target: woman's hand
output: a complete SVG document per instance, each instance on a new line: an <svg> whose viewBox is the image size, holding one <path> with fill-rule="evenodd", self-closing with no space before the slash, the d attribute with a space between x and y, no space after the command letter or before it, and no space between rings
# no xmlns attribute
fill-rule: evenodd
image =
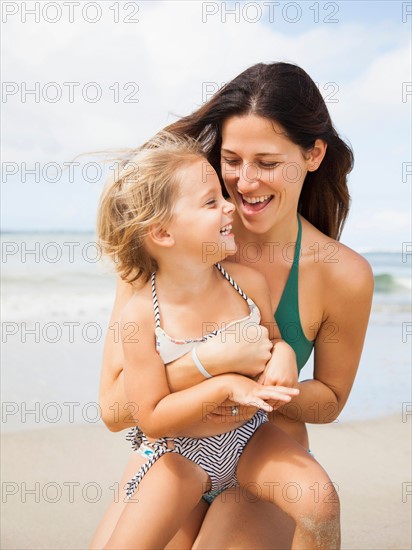
<svg viewBox="0 0 412 550"><path fill-rule="evenodd" d="M236 331L232 332L228 331L221 333L201 344L197 348L197 354L201 362L210 374L215 375L231 372L235 372L246 376L255 377L263 373L267 363L271 357L271 351L273 346L268 336L268 331L265 327L261 327L259 340L252 340L247 338L246 331Z"/></svg>
<svg viewBox="0 0 412 550"><path fill-rule="evenodd" d="M226 421L223 419L226 417L235 418L233 415L233 407L236 406L237 408L237 413L236 418L244 421L248 421L257 413L258 407L253 406L241 405L230 400L226 400L223 404L218 407L208 414L207 418L214 423L219 424ZM283 402L279 402L279 406L283 404Z"/></svg>

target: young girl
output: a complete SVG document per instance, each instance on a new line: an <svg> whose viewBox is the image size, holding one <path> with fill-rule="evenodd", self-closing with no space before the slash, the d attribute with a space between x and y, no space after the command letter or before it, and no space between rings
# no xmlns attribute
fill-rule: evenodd
<svg viewBox="0 0 412 550"><path fill-rule="evenodd" d="M99 209L98 224L99 239L104 252L117 261L117 268L124 280L145 282L123 309L121 323L126 393L138 412L134 419L142 431L140 451L149 458L129 484L128 496L132 496L138 485L138 496L127 503L106 548L133 548L138 533L139 548L163 548L176 532L203 495L239 485L252 495L278 505L296 521L296 528L292 548L337 548L339 544L338 518L334 510L325 522L325 502L321 503L322 513L317 513L317 503L312 492L313 484L329 481L323 469L305 450L268 422L266 414L299 393L296 389L263 385L239 374L227 374L211 377L201 362L202 342L211 337L235 337L241 331L247 331L251 338L258 338L264 324L272 333L274 346L261 380L272 370L297 373L294 351L280 339L271 317L268 291L263 276L246 267L221 261L237 251L231 227L234 206L223 198L218 177L195 141L163 132L147 143L113 183L103 193ZM252 418L231 432L221 425L203 438L191 437L191 429L228 399L240 405L252 405L260 409ZM164 366L190 351L195 364L205 378L201 384L170 394ZM274 454L282 460L297 464L301 477L293 482L299 496L290 497L279 473L281 465L273 459ZM237 406L232 406L232 415L238 415ZM283 446L279 454L279 439Z"/></svg>

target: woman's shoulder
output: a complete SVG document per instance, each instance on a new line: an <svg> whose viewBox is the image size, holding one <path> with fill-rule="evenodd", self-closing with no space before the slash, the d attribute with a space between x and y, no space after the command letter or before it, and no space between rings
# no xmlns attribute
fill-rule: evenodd
<svg viewBox="0 0 412 550"><path fill-rule="evenodd" d="M334 282L338 284L345 290L362 294L367 293L373 293L374 283L374 277L372 269L368 261L361 255L342 243L338 242L337 262L331 265L325 274Z"/></svg>
<svg viewBox="0 0 412 550"><path fill-rule="evenodd" d="M374 279L372 269L368 261L363 256L344 244L324 234L308 222L303 219L304 236L302 246L302 267L310 278L310 271L315 275L319 282L327 288L333 288L337 294L343 294L348 291L373 292Z"/></svg>

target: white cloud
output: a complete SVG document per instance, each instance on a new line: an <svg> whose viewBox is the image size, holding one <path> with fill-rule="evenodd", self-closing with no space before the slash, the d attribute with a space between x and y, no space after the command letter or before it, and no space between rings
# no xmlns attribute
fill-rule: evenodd
<svg viewBox="0 0 412 550"><path fill-rule="evenodd" d="M287 60L298 63L319 83L321 91L327 82L334 82L340 87L337 93L338 103L327 104L339 129L357 143L358 156L353 181L355 189L362 189L356 197L358 213L374 199L377 186L385 185L391 174L385 173L385 180L379 181L379 164L391 149L392 190L400 189L388 201L387 206L397 212L398 203L407 211L407 200L401 198L406 188L401 182L396 167L406 160L405 136L408 129L405 119L409 105L401 102L401 84L409 74L408 32L405 26L369 25L367 20L333 25L315 25L300 32L294 26L293 33L281 32L276 24L233 22L222 24L219 17L209 18L207 23L202 23L201 2L139 2L138 23L114 24L111 3L103 2L102 20L94 25L83 21L35 24L29 17L25 25L15 16L3 28L3 80L19 83L26 81L29 87L39 81L43 91L46 82L98 82L103 94L102 100L95 104L86 102L76 87L74 103L69 103L67 87L62 87L63 97L58 103L34 102L30 96L24 104L17 94L3 103L3 161L68 161L77 153L102 148L137 145L157 130L174 119L172 113L183 116L201 104L203 82L214 82L220 85L254 63ZM120 96L123 100L127 92L121 88L125 82L137 82L139 103L114 103L112 85L120 82ZM62 204L75 199L62 190ZM386 139L383 143L379 130L384 124ZM93 219L95 203L89 202L90 214ZM30 219L30 207L22 217ZM373 167L373 178L367 178ZM358 223L355 216L350 223ZM13 218L10 212L8 226Z"/></svg>
<svg viewBox="0 0 412 550"><path fill-rule="evenodd" d="M348 245L360 251L376 250L385 251L402 251L402 243L410 242L411 228L411 223L410 214L407 210L383 209L362 208L361 211L357 208L352 211L346 226L343 232L343 242Z"/></svg>
<svg viewBox="0 0 412 550"><path fill-rule="evenodd" d="M357 219L353 224L353 229L362 231L367 230L382 231L383 228L387 232L396 232L399 230L405 232L405 237L406 239L411 223L410 217L407 212L399 212L398 210L386 209L378 211L371 209L363 211L363 219Z"/></svg>
<svg viewBox="0 0 412 550"><path fill-rule="evenodd" d="M327 81L334 81L343 88L348 87L347 74L360 49L370 53L377 49L373 31L360 25L317 26L299 35L287 35L276 32L276 27L259 23L252 24L245 21L222 23L219 17L209 18L207 23L202 23L201 2L155 2L140 4L139 24L112 24L113 15L108 3L104 3L102 20L94 25L79 20L72 24L67 21L54 24L26 22L23 26L14 20L5 27L4 81L26 82L29 88L40 81L41 92L46 92L45 83L52 81L60 83L63 99L53 106L42 98L38 104L29 95L26 103L19 103L18 95L11 97L4 107L6 130L11 137L18 132L18 142L33 131L44 145L56 138L61 148L88 149L97 142L106 147L111 140L117 144L143 139L162 124L167 123L168 112L187 113L202 102L202 83L211 81L221 84L248 66L259 61L289 60L302 64L322 88ZM348 92L348 101L354 99L350 112L358 112L356 106L376 86L367 82L380 70L372 68L381 61L372 59L371 77L365 64L362 86L355 80L353 90ZM122 83L137 82L139 104L114 103L112 86L116 82ZM80 91L84 84L91 81L97 81L102 89L103 99L96 104L86 102ZM68 103L68 87L63 82L80 82L81 86L75 88L75 104ZM32 147L32 140L28 140L26 155ZM127 92L120 90L122 98ZM390 57L389 63L396 68Z"/></svg>

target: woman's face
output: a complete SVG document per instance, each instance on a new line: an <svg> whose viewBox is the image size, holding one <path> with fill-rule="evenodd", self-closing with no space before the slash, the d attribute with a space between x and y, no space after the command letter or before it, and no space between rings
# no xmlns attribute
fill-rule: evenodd
<svg viewBox="0 0 412 550"><path fill-rule="evenodd" d="M235 205L242 222L246 229L258 234L265 234L280 221L296 213L299 197L307 171L313 167L313 160L309 154L305 159L302 149L287 138L281 126L268 119L253 115L234 116L225 120L222 127L221 171L226 187Z"/></svg>

